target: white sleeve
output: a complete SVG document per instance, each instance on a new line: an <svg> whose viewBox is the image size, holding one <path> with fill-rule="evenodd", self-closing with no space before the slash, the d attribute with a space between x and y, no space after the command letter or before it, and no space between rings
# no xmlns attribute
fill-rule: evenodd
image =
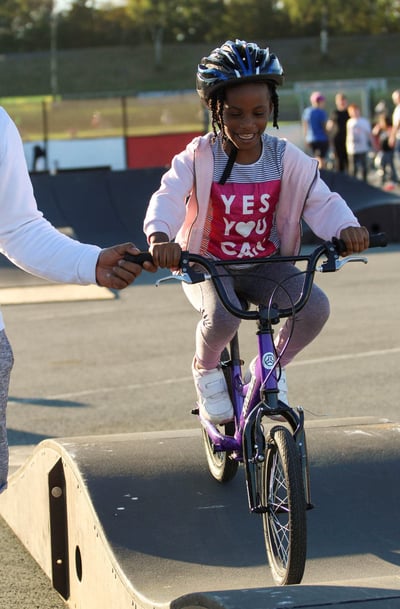
<svg viewBox="0 0 400 609"><path fill-rule="evenodd" d="M0 251L19 267L32 274L54 281L84 284L95 283L96 264L100 250L98 246L82 244L62 234L44 218L37 206L25 159L21 138L15 125L2 107L0 109Z"/></svg>
<svg viewBox="0 0 400 609"><path fill-rule="evenodd" d="M393 112L392 119L393 127L397 129L399 129L400 125L400 105L396 106Z"/></svg>

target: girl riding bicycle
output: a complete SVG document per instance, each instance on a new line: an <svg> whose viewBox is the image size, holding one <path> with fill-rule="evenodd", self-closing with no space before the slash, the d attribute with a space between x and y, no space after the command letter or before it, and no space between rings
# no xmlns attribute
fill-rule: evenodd
<svg viewBox="0 0 400 609"><path fill-rule="evenodd" d="M251 42L228 41L201 60L197 70L197 92L212 114L212 132L196 138L180 153L173 158L171 167L163 176L160 188L151 198L143 225L155 266L174 269L179 263L181 251L186 250L222 260L238 259L238 265L226 267L222 279L233 303L239 304L240 297L254 304L267 303L272 295L293 302L302 285L302 274L290 262L255 266L251 272L240 266L240 259L297 253L300 247L302 218L320 239L338 237L346 243L346 254L361 252L368 247L368 230L362 227L346 203L337 193L331 192L320 177L317 162L289 142L265 133L271 113L274 127L278 127L279 99L275 88L283 83L283 70L277 56ZM219 366L219 355L238 329L240 320L230 314L221 304L212 282L208 281L183 287L189 300L202 316L197 327L195 353L192 368L201 414L215 424L222 424L233 418L233 411L223 373ZM315 284L308 303L296 317L296 325L289 317L277 335L276 347L284 368L321 330L329 315L328 298ZM279 381L280 399L287 403L284 369ZM276 293L276 284L283 287Z"/></svg>

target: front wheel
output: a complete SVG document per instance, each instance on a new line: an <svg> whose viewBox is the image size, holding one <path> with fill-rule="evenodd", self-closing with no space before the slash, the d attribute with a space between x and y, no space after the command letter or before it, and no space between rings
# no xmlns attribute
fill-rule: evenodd
<svg viewBox="0 0 400 609"><path fill-rule="evenodd" d="M264 536L269 563L275 582L280 585L297 584L301 582L305 568L307 540L306 525L306 506L300 456L297 446L289 430L282 426L278 426L271 429L267 442L262 488L262 501L267 510L263 515Z"/></svg>

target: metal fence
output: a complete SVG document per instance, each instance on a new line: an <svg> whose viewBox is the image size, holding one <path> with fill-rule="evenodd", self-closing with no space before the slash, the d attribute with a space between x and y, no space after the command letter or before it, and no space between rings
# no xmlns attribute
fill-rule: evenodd
<svg viewBox="0 0 400 609"><path fill-rule="evenodd" d="M209 118L208 113L202 106L196 91L183 91L169 93L163 92L124 97L118 96L77 98L43 97L5 98L0 101L16 123L24 141L38 141L114 137L125 137L139 135L201 131L207 130ZM364 115L371 114L375 103L381 98L388 95L387 84L384 79L366 79L357 81L351 80L295 83L292 89L284 87L280 90L279 120L292 122L300 120L303 108L308 104L310 91L318 88L327 96L327 109L334 107L334 95L339 90L346 92L350 101L358 103L362 106Z"/></svg>
<svg viewBox="0 0 400 609"><path fill-rule="evenodd" d="M66 99L47 97L11 98L0 100L0 104L5 108L17 125L24 141L45 141L51 139L67 139L109 137L118 137L172 132L201 131L205 126L205 115L197 94L183 92L170 95L166 94L154 96L121 97Z"/></svg>

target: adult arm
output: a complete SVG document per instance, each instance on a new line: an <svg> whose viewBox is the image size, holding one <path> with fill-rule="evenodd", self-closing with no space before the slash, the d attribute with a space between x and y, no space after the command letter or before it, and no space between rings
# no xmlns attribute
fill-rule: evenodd
<svg viewBox="0 0 400 609"><path fill-rule="evenodd" d="M0 251L19 267L30 273L52 281L83 284L98 283L105 286L119 289L131 283L142 269L137 265L123 262L124 251L134 253L138 250L131 244L124 244L103 250L95 245L83 244L62 234L44 218L42 213L38 210L24 155L22 141L15 125L4 109L0 108Z"/></svg>

